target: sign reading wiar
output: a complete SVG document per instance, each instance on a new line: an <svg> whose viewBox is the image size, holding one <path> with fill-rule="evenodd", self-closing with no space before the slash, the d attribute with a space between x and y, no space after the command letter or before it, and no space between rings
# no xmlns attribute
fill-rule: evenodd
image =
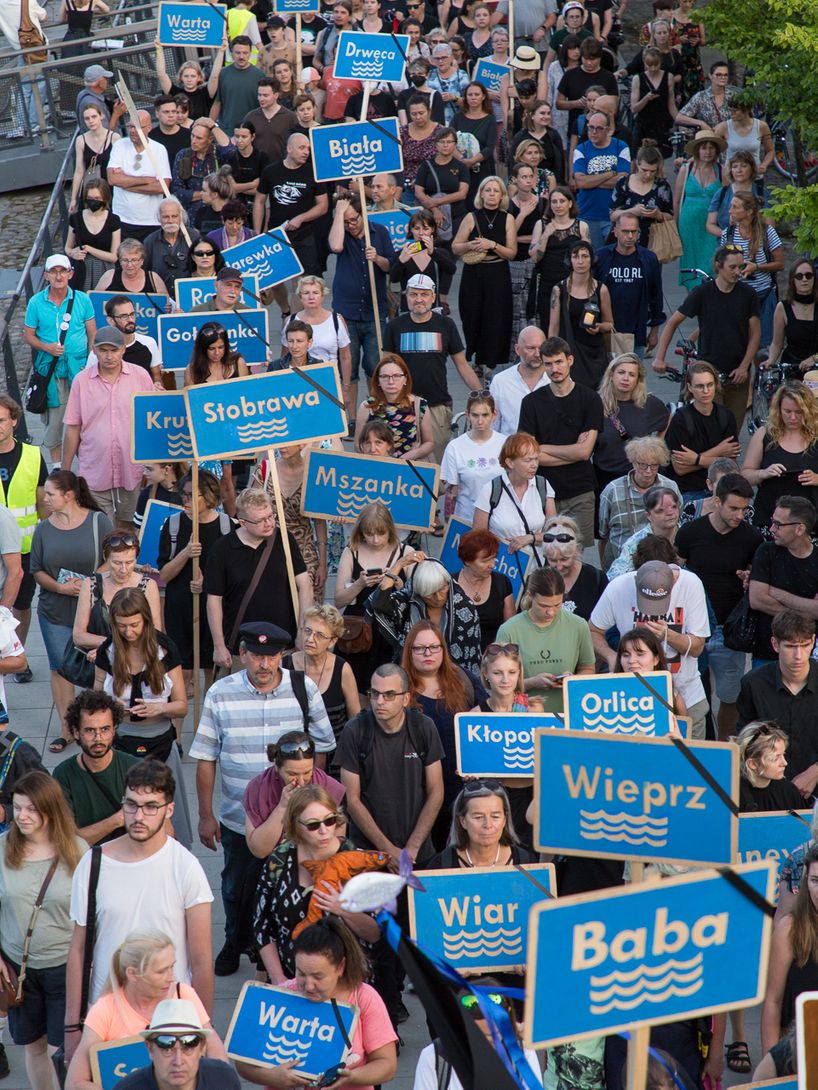
<svg viewBox="0 0 818 1090"><path fill-rule="evenodd" d="M170 46L195 46L209 48L220 48L224 38L227 18L225 5L169 2L164 1L159 4L158 40L161 45Z"/></svg>
<svg viewBox="0 0 818 1090"><path fill-rule="evenodd" d="M294 1061L294 1069L299 1075L315 1079L331 1067L342 1062L348 1053L337 1018L342 1022L348 1039L352 1039L359 1009L348 1004L313 1001L289 989L246 981L239 996L225 1041L227 1053L232 1059L248 1061L268 1068Z"/></svg>
<svg viewBox="0 0 818 1090"><path fill-rule="evenodd" d="M171 391L162 392L136 393L132 400L132 439L131 462L138 463L189 461L193 454L184 393Z"/></svg>
<svg viewBox="0 0 818 1090"><path fill-rule="evenodd" d="M497 776L505 779L534 777L534 733L537 728L563 728L562 720L556 715L532 713L513 713L509 714L468 712L455 715L455 737L458 773L462 776Z"/></svg>
<svg viewBox="0 0 818 1090"><path fill-rule="evenodd" d="M339 35L333 74L335 78L343 79L397 82L402 81L409 41L408 35L392 35L377 33L353 32L343 32Z"/></svg>
<svg viewBox="0 0 818 1090"><path fill-rule="evenodd" d="M564 686L566 726L573 731L585 730L628 735L657 736L667 735L671 729L672 717L669 711L634 673L617 673L576 676L566 679ZM671 675L667 672L647 672L642 675L649 686L672 706L673 700Z"/></svg>
<svg viewBox="0 0 818 1090"><path fill-rule="evenodd" d="M537 903L530 913L524 1036L529 1047L542 1048L572 1040L754 1005L765 995L771 917L718 872L705 871L698 874L652 882L610 892L602 891ZM759 896L769 901L774 887L774 867L767 862L736 867L732 870Z"/></svg>
<svg viewBox="0 0 818 1090"><path fill-rule="evenodd" d="M379 120L376 124L368 121L315 127L310 130L314 178L318 182L332 181L350 177L366 176L384 172L399 173L403 168L398 118L387 117Z"/></svg>
<svg viewBox="0 0 818 1090"><path fill-rule="evenodd" d="M410 934L459 971L468 970L484 972L507 971L525 965L529 911L535 904L556 893L554 868L552 864L537 864L524 867L525 874L512 867L494 867L471 869L446 869L418 873L426 892L409 890Z"/></svg>
<svg viewBox="0 0 818 1090"><path fill-rule="evenodd" d="M539 851L585 856L705 865L733 863L736 859L739 819L670 739L629 738L563 730L542 729L535 732L535 843ZM738 798L738 748L730 743L699 742L686 745L730 799Z"/></svg>
<svg viewBox="0 0 818 1090"><path fill-rule="evenodd" d="M323 438L347 435L346 413L327 396L327 391L340 402L341 394L337 368L331 364L310 367L309 375L320 389L310 384L296 372L287 370L220 382L187 387L184 391L196 460L229 457Z"/></svg>
<svg viewBox="0 0 818 1090"><path fill-rule="evenodd" d="M396 525L401 528L425 530L430 528L433 522L439 470L437 465L406 461L392 458L379 458L334 451L311 449L307 455L302 496L302 512L310 517L329 519L341 518L353 523L364 507L376 501L383 503L389 510Z"/></svg>

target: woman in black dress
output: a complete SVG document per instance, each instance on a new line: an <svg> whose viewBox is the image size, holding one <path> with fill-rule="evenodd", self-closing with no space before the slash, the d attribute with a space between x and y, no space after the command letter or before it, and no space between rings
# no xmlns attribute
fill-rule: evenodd
<svg viewBox="0 0 818 1090"><path fill-rule="evenodd" d="M72 262L74 273L72 284L75 290L91 289L114 264L121 240L121 221L111 210L111 189L106 181L91 178L83 184L81 196L81 210L69 214L69 227L65 252Z"/></svg>
<svg viewBox="0 0 818 1090"><path fill-rule="evenodd" d="M789 380L801 378L804 374L818 366L818 279L810 259L805 257L798 260L791 266L788 275L787 299L778 302L774 311L773 326L773 337L768 350L768 358L760 362L759 367L765 368L778 366L783 377Z"/></svg>
<svg viewBox="0 0 818 1090"><path fill-rule="evenodd" d="M480 187L485 179L495 174L495 150L497 143L497 124L487 89L480 82L471 82L464 89L461 109L454 115L452 127L460 136L455 157L469 169L469 207L476 207L476 197ZM469 144L469 150L463 151L463 144Z"/></svg>
<svg viewBox="0 0 818 1090"><path fill-rule="evenodd" d="M565 593L563 608L589 621L592 612L608 583L607 575L594 565L583 563L583 550L576 521L564 515L547 520L543 530L544 551L548 566L559 572L565 583Z"/></svg>
<svg viewBox="0 0 818 1090"><path fill-rule="evenodd" d="M535 264L532 276L527 309L529 319L535 318L543 330L548 329L552 288L562 281L569 266L568 251L572 243L578 240L590 238L588 226L580 220L575 196L567 186L557 186L549 195L545 212L540 221L534 225L529 253Z"/></svg>
<svg viewBox="0 0 818 1090"><path fill-rule="evenodd" d="M512 321L512 294L509 261L516 256L517 236L514 218L509 211L509 199L505 185L497 176L491 176L482 181L475 197L475 210L465 215L452 246L453 252L465 260L459 295L459 305L466 343L466 358L476 357L476 366L490 370L507 360Z"/></svg>
<svg viewBox="0 0 818 1090"><path fill-rule="evenodd" d="M481 630L480 642L482 652L496 638L497 630L503 622L513 617L516 609L511 582L507 576L495 570L500 541L490 530L473 530L463 535L458 546L458 556L464 565L455 578L461 588L476 606Z"/></svg>
<svg viewBox="0 0 818 1090"><path fill-rule="evenodd" d="M630 102L635 119L635 137L639 145L647 138L656 142L664 159L672 154L670 135L677 112L673 75L662 67L662 53L656 48L650 45L642 53L643 69L635 74L631 85Z"/></svg>
<svg viewBox="0 0 818 1090"><path fill-rule="evenodd" d="M571 347L573 358L572 379L596 391L609 361L603 334L610 331L613 327L610 298L607 287L592 276L594 253L590 241L580 240L572 245L569 252L571 266L568 276L553 289L548 336L561 336Z"/></svg>

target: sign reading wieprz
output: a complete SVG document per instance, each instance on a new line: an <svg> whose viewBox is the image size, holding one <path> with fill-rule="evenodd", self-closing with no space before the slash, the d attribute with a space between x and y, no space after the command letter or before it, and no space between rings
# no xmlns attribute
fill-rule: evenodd
<svg viewBox="0 0 818 1090"><path fill-rule="evenodd" d="M573 855L701 865L732 864L737 858L738 818L670 739L630 738L564 730L542 729L535 733L535 805L534 842L539 851ZM738 797L738 749L734 744L703 742L686 745L730 799Z"/></svg>
<svg viewBox="0 0 818 1090"><path fill-rule="evenodd" d="M275 1067L295 1060L294 1069L299 1075L316 1079L328 1069L344 1060L347 1051L338 1021L342 1021L348 1040L352 1039L358 1016L358 1009L348 1004L313 1001L292 990L248 981L242 987L225 1040L227 1054L233 1059L245 1061L265 1067Z"/></svg>
<svg viewBox="0 0 818 1090"><path fill-rule="evenodd" d="M158 37L159 43L164 46L192 46L208 48L220 48L224 39L227 18L225 5L198 4L185 2L168 2L164 0L159 4Z"/></svg>
<svg viewBox="0 0 818 1090"><path fill-rule="evenodd" d="M566 726L571 730L583 730L634 736L664 736L670 732L672 717L668 709L634 673L619 673L575 676L567 679L564 684ZM672 682L669 672L646 672L640 676L669 704L673 704Z"/></svg>
<svg viewBox="0 0 818 1090"><path fill-rule="evenodd" d="M556 894L554 864L535 864L524 867L525 874L512 867L460 868L418 872L425 891L409 890L410 934L459 971L497 972L514 970L526 962L529 911L537 903Z"/></svg>
<svg viewBox="0 0 818 1090"><path fill-rule="evenodd" d="M313 449L308 452L305 466L301 508L304 514L314 518L332 519L341 518L352 523L367 505L378 501L387 507L397 527L422 530L429 529L433 522L439 470L437 465L391 458L379 458L343 452Z"/></svg>
<svg viewBox="0 0 818 1090"><path fill-rule="evenodd" d="M256 274L259 289L267 289L303 273L303 267L283 228L278 227L238 244L223 251L224 262L231 267L240 269L244 273Z"/></svg>
<svg viewBox="0 0 818 1090"><path fill-rule="evenodd" d="M137 464L160 462L187 461L192 458L193 452L188 423L187 410L183 392L168 391L163 393L158 392L134 393L132 400L132 438L131 461Z"/></svg>
<svg viewBox="0 0 818 1090"><path fill-rule="evenodd" d="M263 308L234 311L216 311L163 315L158 318L159 344L164 369L173 370L184 369L190 361L192 350L200 328L206 324L214 322L224 327L232 349L240 354L248 365L267 363L269 335L268 327L269 317L267 309Z"/></svg>
<svg viewBox="0 0 818 1090"><path fill-rule="evenodd" d="M327 396L327 392L341 402L340 380L334 364L311 366L308 375L320 389L309 383L295 371L287 370L220 382L186 387L185 392L195 458L199 460L240 456L263 450L348 434L345 411Z"/></svg>
<svg viewBox="0 0 818 1090"><path fill-rule="evenodd" d="M325 182L386 172L395 173L402 171L403 163L398 120L390 117L380 119L377 123L365 122L319 126L310 129L313 170L316 182Z"/></svg>
<svg viewBox="0 0 818 1090"><path fill-rule="evenodd" d="M392 35L378 33L352 32L343 31L339 36L333 74L335 78L368 81L400 82L403 77L409 43L408 35Z"/></svg>
<svg viewBox="0 0 818 1090"><path fill-rule="evenodd" d="M540 902L530 912L524 1036L529 1047L542 1048L573 1040L754 1005L765 995L771 918L719 873L705 870L699 874L652 882L610 892L603 891ZM773 895L774 869L770 862L733 867L736 874L766 901Z"/></svg>
<svg viewBox="0 0 818 1090"><path fill-rule="evenodd" d="M556 715L533 713L513 713L509 714L469 712L455 715L455 737L458 773L462 776L494 776L506 779L531 779L534 775L534 733L537 728L563 729L562 720Z"/></svg>

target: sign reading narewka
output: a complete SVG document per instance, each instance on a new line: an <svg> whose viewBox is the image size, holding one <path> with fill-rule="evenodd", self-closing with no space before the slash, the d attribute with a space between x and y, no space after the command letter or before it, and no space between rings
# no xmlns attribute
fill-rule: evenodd
<svg viewBox="0 0 818 1090"><path fill-rule="evenodd" d="M573 855L701 865L730 864L737 858L738 818L669 739L627 738L564 730L541 729L535 732L535 807L534 842L539 851ZM699 742L686 745L730 799L738 799L738 747L729 743Z"/></svg>
<svg viewBox="0 0 818 1090"><path fill-rule="evenodd" d="M512 970L525 964L529 913L533 905L557 893L553 864L533 864L524 867L534 882L514 867L462 868L418 872L426 891L409 890L410 934L459 971L499 972Z"/></svg>
<svg viewBox="0 0 818 1090"><path fill-rule="evenodd" d="M168 2L164 0L159 5L158 32L157 37L160 44L164 46L191 46L209 48L220 48L224 39L227 20L226 6L219 4L200 4L185 2Z"/></svg>
<svg viewBox="0 0 818 1090"><path fill-rule="evenodd" d="M328 364L311 367L308 374L320 389L309 383L295 371L287 370L220 382L187 387L184 392L188 410L194 453L197 460L238 456L263 450L347 434L346 413L326 393L341 401L340 382L336 366Z"/></svg>
<svg viewBox="0 0 818 1090"><path fill-rule="evenodd" d="M771 918L716 871L703 873L647 883L609 892L602 891L538 903L530 913L525 1018L525 1044L538 1049L572 1040L753 1005L765 995ZM755 892L769 902L774 888L773 864L759 863L732 868Z"/></svg>
<svg viewBox="0 0 818 1090"><path fill-rule="evenodd" d="M403 168L398 118L387 117L379 120L376 124L368 121L315 127L309 131L312 153L313 171L316 183L372 175L378 173L399 173Z"/></svg>
<svg viewBox="0 0 818 1090"><path fill-rule="evenodd" d="M189 461L193 454L184 393L171 391L161 392L134 393L132 401L132 438L131 461L137 464L160 462Z"/></svg>
<svg viewBox="0 0 818 1090"><path fill-rule="evenodd" d="M565 680L564 689L566 726L573 731L590 731L639 736L664 736L670 732L672 719L670 712L642 682L637 675L629 673L579 675ZM672 706L673 702L671 673L658 671L641 674L647 684Z"/></svg>
<svg viewBox="0 0 818 1090"><path fill-rule="evenodd" d="M506 779L531 779L534 775L534 733L537 728L563 729L562 720L556 715L533 713L513 713L509 714L469 712L455 715L455 738L458 773L462 776L494 776Z"/></svg>
<svg viewBox="0 0 818 1090"><path fill-rule="evenodd" d="M295 1061L294 1068L300 1076L316 1079L328 1069L344 1060L348 1052L338 1021L342 1021L348 1040L352 1038L359 1014L358 1008L348 1004L313 1001L292 990L246 980L239 996L225 1040L226 1053L233 1059L246 1061L265 1067L272 1067Z"/></svg>
<svg viewBox="0 0 818 1090"><path fill-rule="evenodd" d="M245 273L253 273L257 278L258 288L267 289L301 274L303 267L283 228L277 227L224 250L223 255L226 264Z"/></svg>
<svg viewBox="0 0 818 1090"><path fill-rule="evenodd" d="M433 522L439 470L437 465L386 458L380 458L335 451L311 449L307 454L301 505L302 512L314 518L331 519L340 518L352 523L367 505L379 501L388 508L397 528L428 530Z"/></svg>

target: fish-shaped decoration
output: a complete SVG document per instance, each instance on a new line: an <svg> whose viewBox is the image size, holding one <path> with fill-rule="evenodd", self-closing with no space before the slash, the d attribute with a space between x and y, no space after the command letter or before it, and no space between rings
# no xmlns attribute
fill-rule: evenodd
<svg viewBox="0 0 818 1090"><path fill-rule="evenodd" d="M313 879L314 888L318 888L319 882L328 882L340 888L355 876L365 872L388 867L389 856L383 852L359 850L339 852L325 860L306 860L302 863ZM306 916L292 931L293 938L297 937L305 928L318 921L324 913L315 900L311 898Z"/></svg>
<svg viewBox="0 0 818 1090"><path fill-rule="evenodd" d="M400 856L398 874L384 873L363 873L351 878L342 891L339 900L342 907L351 912L376 912L382 908L394 912L398 896L406 886L425 892L425 888L413 872L413 866L411 858L404 848Z"/></svg>

